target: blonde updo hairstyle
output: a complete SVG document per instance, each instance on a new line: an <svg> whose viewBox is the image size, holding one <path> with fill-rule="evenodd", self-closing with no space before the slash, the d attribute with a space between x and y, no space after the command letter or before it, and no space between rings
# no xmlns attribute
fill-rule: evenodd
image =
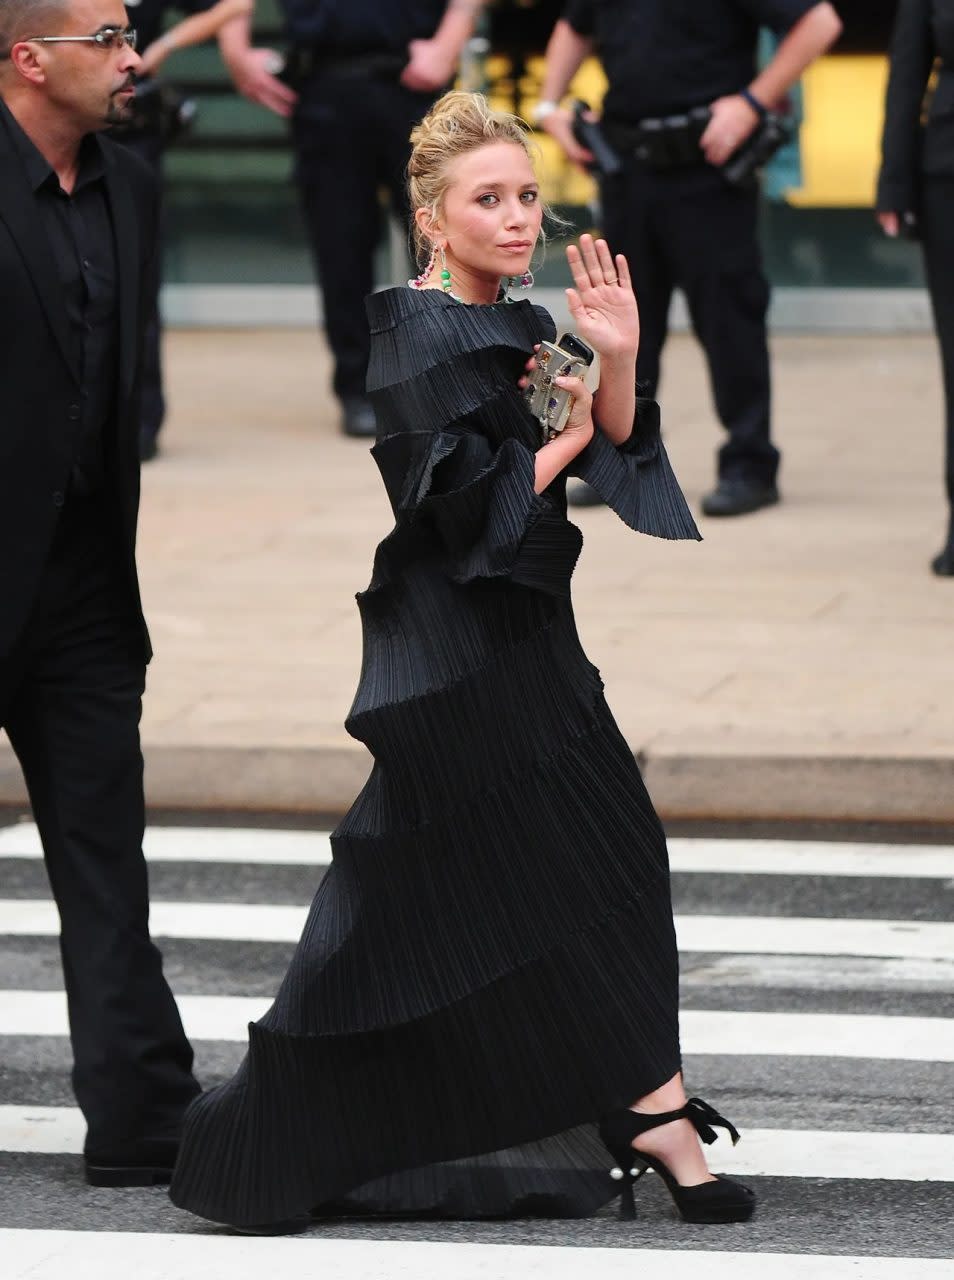
<svg viewBox="0 0 954 1280"><path fill-rule="evenodd" d="M458 157L491 143L508 142L521 147L532 163L537 159L537 149L526 126L516 115L494 110L482 94L452 90L442 96L411 133L412 152L407 170L409 199L412 213L421 208L429 209L432 222L439 217L445 194L450 184L450 165ZM433 247L426 234L415 219L414 240L419 266L426 261Z"/></svg>

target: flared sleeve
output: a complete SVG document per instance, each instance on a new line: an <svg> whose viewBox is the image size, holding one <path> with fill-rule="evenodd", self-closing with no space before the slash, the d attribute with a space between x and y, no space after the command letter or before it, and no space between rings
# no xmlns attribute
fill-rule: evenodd
<svg viewBox="0 0 954 1280"><path fill-rule="evenodd" d="M539 335L535 311L528 305L472 308L460 306L431 291L418 294L406 289L375 294L367 301L373 341L367 386L379 421L379 438L373 451L401 532L424 539L446 575L460 584L499 577L555 596L566 596L583 540L549 496L535 493L535 426L516 385L525 361ZM376 576L385 571L389 547L383 544L384 558L376 567Z"/></svg>
<svg viewBox="0 0 954 1280"><path fill-rule="evenodd" d="M667 539L702 539L674 473L661 438L659 405L653 400L637 397L636 417L631 436L622 444L616 447L598 427L591 442L570 465L570 472L592 486L608 506L632 529L638 532Z"/></svg>

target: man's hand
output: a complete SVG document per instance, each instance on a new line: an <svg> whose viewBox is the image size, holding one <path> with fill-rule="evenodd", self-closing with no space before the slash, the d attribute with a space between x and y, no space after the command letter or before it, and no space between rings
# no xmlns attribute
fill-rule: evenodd
<svg viewBox="0 0 954 1280"><path fill-rule="evenodd" d="M445 44L435 39L419 39L411 41L408 47L409 60L400 77L402 85L415 92L432 93L444 88L452 79L456 71L457 57Z"/></svg>
<svg viewBox="0 0 954 1280"><path fill-rule="evenodd" d="M585 169L593 163L594 158L591 152L579 144L574 135L572 125L573 119L571 111L564 108L557 108L545 116L539 127L559 143L572 162ZM597 117L591 112L589 117L595 121Z"/></svg>
<svg viewBox="0 0 954 1280"><path fill-rule="evenodd" d="M759 115L744 98L737 94L718 99L711 106L712 118L699 144L709 164L718 167L723 165L736 150L751 136L759 122Z"/></svg>
<svg viewBox="0 0 954 1280"><path fill-rule="evenodd" d="M263 48L249 48L239 53L234 53L227 59L227 66L237 91L249 100L259 104L285 118L290 117L299 96L288 86L278 79L274 73L281 65L281 55L275 51Z"/></svg>

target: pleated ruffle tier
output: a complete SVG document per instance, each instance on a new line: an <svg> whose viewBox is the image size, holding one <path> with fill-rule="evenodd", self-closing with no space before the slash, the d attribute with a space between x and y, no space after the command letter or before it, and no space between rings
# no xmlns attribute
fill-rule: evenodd
<svg viewBox="0 0 954 1280"><path fill-rule="evenodd" d="M533 493L534 424L515 385L528 353L553 325L530 303L467 309L436 293L393 290L368 299L374 342L369 382L383 431L374 451L394 511L396 527L378 548L371 585L358 597L365 636L361 677L346 727L375 757L369 781L332 838L333 864L317 893L296 953L270 1012L250 1029L249 1055L234 1080L198 1099L188 1114L171 1198L204 1217L240 1225L281 1220L309 1211L454 1214L587 1213L614 1194L592 1125L602 1113L659 1086L679 1069L677 965L664 836L630 752L603 699L600 677L579 646L568 589L582 539L567 519L562 482ZM578 468L631 527L666 537L698 537L666 458L653 405L641 404L635 436L619 450L599 436Z"/></svg>

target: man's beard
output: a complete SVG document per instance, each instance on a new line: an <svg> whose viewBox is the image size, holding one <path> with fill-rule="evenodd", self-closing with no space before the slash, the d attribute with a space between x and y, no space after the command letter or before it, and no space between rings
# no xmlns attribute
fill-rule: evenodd
<svg viewBox="0 0 954 1280"><path fill-rule="evenodd" d="M114 98L110 102L105 117L106 123L110 126L120 125L128 122L132 114L132 100L122 100Z"/></svg>
<svg viewBox="0 0 954 1280"><path fill-rule="evenodd" d="M133 87L132 81L127 85L123 86L123 89L111 95L104 120L109 127L128 123L132 116L134 99L132 96L119 98L118 94L127 88Z"/></svg>

